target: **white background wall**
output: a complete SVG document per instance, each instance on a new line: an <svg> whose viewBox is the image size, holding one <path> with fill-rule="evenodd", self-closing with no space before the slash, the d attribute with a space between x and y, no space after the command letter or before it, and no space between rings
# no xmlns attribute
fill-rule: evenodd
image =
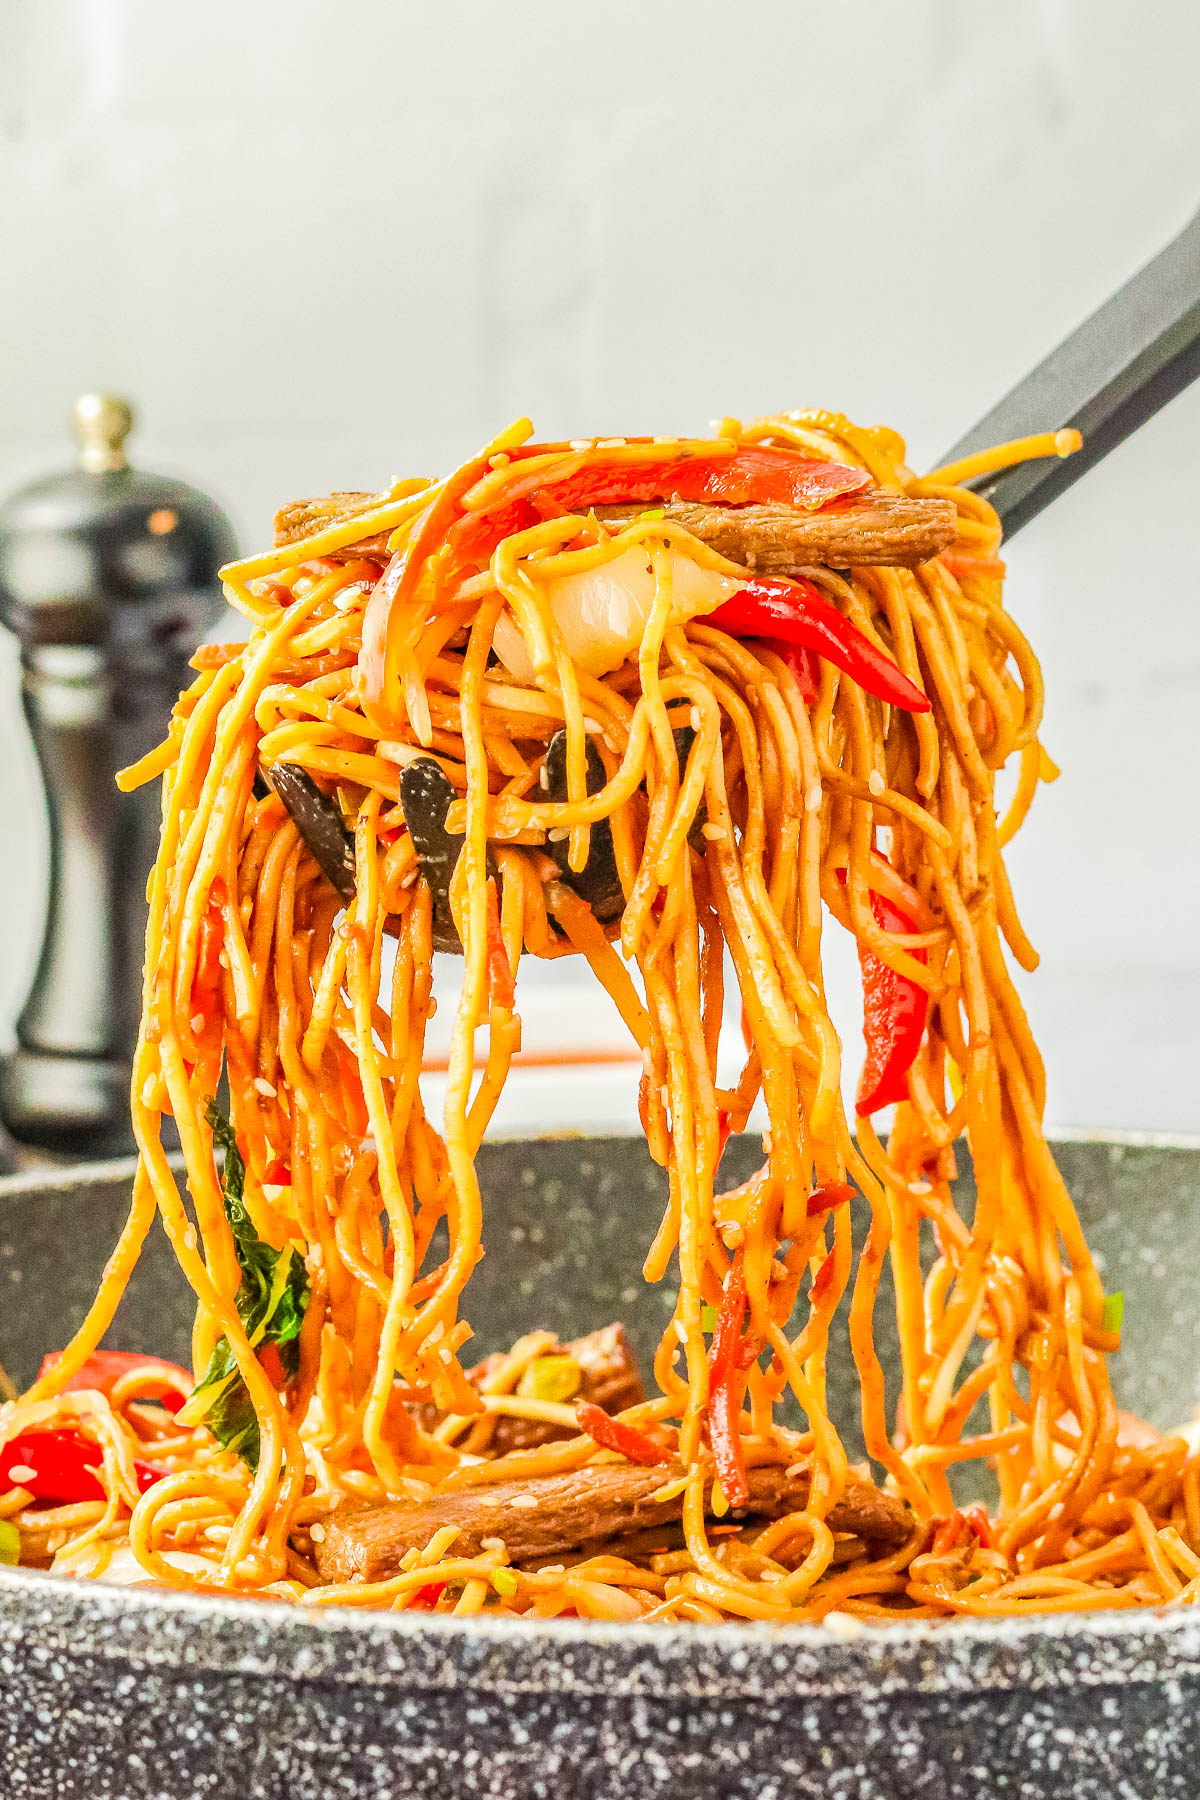
<svg viewBox="0 0 1200 1800"><path fill-rule="evenodd" d="M227 503L248 543L262 543L281 499L441 468L525 410L547 435L702 428L710 417L821 402L905 430L915 465L927 464L1058 339L1178 229L1200 200L1200 14L1194 0L860 1L838 7L791 0L457 1L285 1L7 0L0 7L0 490L65 458L64 413L78 390L101 385L131 394L143 414L139 459L188 474ZM1200 1128L1200 809L1195 802L1200 646L1195 567L1200 389L1182 398L1012 547L1010 605L1041 651L1051 688L1046 742L1065 767L1012 856L1018 896L1045 965L1024 987L1047 1049L1056 1122ZM6 646L0 666L0 742L8 877L0 892L0 1030L16 1013L35 937L44 859L41 816L16 706L14 662Z"/></svg>

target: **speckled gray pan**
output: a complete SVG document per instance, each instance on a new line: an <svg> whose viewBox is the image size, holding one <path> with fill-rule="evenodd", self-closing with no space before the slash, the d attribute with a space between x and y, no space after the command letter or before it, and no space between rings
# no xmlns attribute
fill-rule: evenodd
<svg viewBox="0 0 1200 1800"><path fill-rule="evenodd" d="M537 1625L332 1613L312 1617L283 1606L126 1591L8 1571L0 1573L0 1800L194 1800L322 1800L335 1796L641 1797L806 1796L859 1800L1079 1796L1108 1800L1193 1800L1200 1791L1200 1619L1192 1611L871 1630L848 1639L825 1628L629 1628L560 1621ZM662 1197L658 1173L630 1140L575 1140L488 1145L482 1159L491 1252L479 1272L473 1314L484 1350L537 1322L574 1332L622 1315L644 1348L657 1336L666 1300L643 1292L636 1273ZM1200 1384L1200 1144L1082 1139L1058 1145L1060 1162L1113 1288L1124 1288L1126 1332L1116 1376L1123 1401L1163 1425L1190 1417ZM128 1188L129 1166L112 1164L62 1178L0 1181L0 1357L22 1379L78 1319L115 1233ZM164 1244L153 1242L111 1341L176 1354L185 1348L189 1304ZM852 1407L848 1360L843 1352L833 1375ZM733 1153L748 1170L756 1147L744 1142Z"/></svg>

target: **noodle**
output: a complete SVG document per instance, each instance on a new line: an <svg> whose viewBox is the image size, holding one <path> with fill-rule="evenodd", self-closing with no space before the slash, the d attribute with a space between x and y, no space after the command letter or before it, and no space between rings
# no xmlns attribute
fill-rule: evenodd
<svg viewBox="0 0 1200 1800"><path fill-rule="evenodd" d="M653 1620L915 1618L1193 1602L1200 1591L1200 1476L1183 1440L1123 1432L1106 1369L1119 1329L1042 1132L1043 1069L1008 966L1035 967L1001 859L1053 765L1039 742L1042 694L1036 659L1003 606L998 521L961 482L1029 455L1069 454L1072 434L1044 434L914 480L897 436L813 411L721 427L711 459L781 448L868 475L886 493L953 501L958 539L918 567L811 568L811 590L931 703L925 712L887 701L824 654L804 665L767 634L737 634L688 597L697 582L724 596L747 575L657 506L606 523L569 485L581 468L637 473L668 452L647 443L532 446L522 421L440 485L401 482L357 513L227 571L230 597L251 619L249 643L199 660L165 743L122 779L162 779L162 846L151 881L142 1025L130 1091L140 1157L130 1216L83 1327L23 1398L0 1407L0 1446L68 1427L86 1447L96 1493L75 1505L41 1506L13 1474L0 1495L27 1562L89 1574L269 1594L302 1603ZM474 1380L463 1366L463 1297L487 1233L474 1159L520 1044L520 960L578 955L610 996L642 1061L641 1120L669 1189L645 1278L678 1277L676 1303L654 1364L660 1394L625 1408L594 1440L567 1399L522 1387L554 1341L536 1333ZM469 1555L451 1521L384 1580L326 1581L318 1569L331 1518L397 1496L433 1501L609 1467L616 1460L669 1463L657 1492L682 1506L682 1538L511 1566L502 1530ZM194 1395L174 1419L138 1379L105 1393L82 1387L157 1212L196 1298ZM826 1009L821 954L825 912L856 938L866 982L913 1021L905 1066L875 1071L897 1107L886 1148L865 1105L853 1131L841 1100L842 1049ZM908 1512L907 1541L889 1551L829 1522L855 1481L826 1389L829 1331L846 1310L868 1453ZM352 835L353 899L337 897L277 794L255 778L286 763L338 798ZM618 567L645 571L647 600L634 635L604 660L579 656L560 597L576 582L617 580ZM433 1003L431 953L452 933L464 951L440 1130L427 1114L419 1076ZM432 763L449 782L445 829L462 837L452 876L439 893L406 826L404 771ZM732 1194L718 1191L721 1151L760 1095L767 1115L764 1169ZM885 1261L891 1266L904 1383L899 1419L887 1419L874 1316ZM734 1518L759 1474L805 1469L808 1498L773 1523ZM717 1084L727 956L740 997L747 1062L734 1091ZM955 1509L947 1471L972 1463L995 1471L997 1514ZM610 843L620 916L597 914L580 886L601 844ZM535 478L569 496L548 517L511 510L510 497ZM969 1219L954 1204L955 1142L967 1138L978 1196ZM507 527L473 560L454 547L498 510ZM190 1207L161 1143L165 1116L179 1127ZM549 795L542 762L562 731L564 791ZM995 776L1012 759L1020 770L1008 811L997 816ZM497 1433L545 1426L558 1438L508 1450ZM868 1231L857 1241L848 1184L865 1198ZM225 1074L232 1133L211 1105ZM788 1394L804 1416L799 1432L778 1416Z"/></svg>

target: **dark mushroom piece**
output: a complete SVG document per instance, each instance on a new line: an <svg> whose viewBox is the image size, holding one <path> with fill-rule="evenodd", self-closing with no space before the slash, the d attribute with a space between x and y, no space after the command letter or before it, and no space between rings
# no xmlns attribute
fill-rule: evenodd
<svg viewBox="0 0 1200 1800"><path fill-rule="evenodd" d="M583 869L577 872L571 870L569 863L569 845L566 839L548 842L546 848L560 870L563 882L584 900L600 922L607 923L619 916L624 906L624 896L616 866L611 830L607 821L601 820L591 824L589 853ZM559 803L567 801L566 751L567 739L565 730L559 729L549 741L540 783L548 799ZM608 778L604 764L592 740L589 736L586 741L586 791L589 796L599 792L606 784Z"/></svg>
<svg viewBox="0 0 1200 1800"><path fill-rule="evenodd" d="M433 901L433 942L435 950L461 955L462 947L449 904L449 887L465 839L446 830L446 816L456 796L454 787L439 764L430 757L422 757L404 767L400 777L400 801L422 873L430 889Z"/></svg>
<svg viewBox="0 0 1200 1800"><path fill-rule="evenodd" d="M296 765L280 761L264 772L317 864L343 900L349 904L355 896L355 858L353 834L349 831L337 802L322 791L308 771Z"/></svg>

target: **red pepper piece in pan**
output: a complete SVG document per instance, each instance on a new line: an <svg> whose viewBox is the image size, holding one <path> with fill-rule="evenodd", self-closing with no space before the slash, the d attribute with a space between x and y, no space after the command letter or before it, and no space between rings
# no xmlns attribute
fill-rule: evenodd
<svg viewBox="0 0 1200 1800"><path fill-rule="evenodd" d="M592 1402L577 1401L575 1411L580 1430L603 1448L615 1451L632 1462L649 1466L669 1462L671 1453L644 1433L613 1417Z"/></svg>
<svg viewBox="0 0 1200 1800"><path fill-rule="evenodd" d="M161 1393L146 1392L145 1398L157 1399L168 1411L179 1412L194 1383L193 1375L179 1365L165 1359L138 1353L97 1350L67 1382L63 1391L96 1390L110 1398L118 1379L134 1370L143 1371L150 1376L159 1373L163 1377ZM61 1353L51 1352L44 1357L38 1376L39 1381L59 1363ZM171 1385L171 1377L176 1378L182 1387L182 1393Z"/></svg>
<svg viewBox="0 0 1200 1800"><path fill-rule="evenodd" d="M442 1581L427 1583L415 1591L405 1610L412 1611L432 1611L436 1609L437 1603L448 1584Z"/></svg>
<svg viewBox="0 0 1200 1800"><path fill-rule="evenodd" d="M104 1491L96 1472L102 1464L101 1448L79 1432L67 1429L29 1432L11 1440L0 1449L0 1491L19 1486L28 1490L35 1498L57 1506L104 1499ZM140 1493L164 1478L166 1471L140 1461L134 1462Z"/></svg>
<svg viewBox="0 0 1200 1800"><path fill-rule="evenodd" d="M749 1363L743 1359L750 1346L741 1335L747 1304L742 1252L738 1252L726 1281L713 1332L709 1355L710 1393L708 1412L709 1439L722 1491L732 1508L744 1507L749 1501L749 1489L738 1424L742 1386L740 1377Z"/></svg>
<svg viewBox="0 0 1200 1800"><path fill-rule="evenodd" d="M755 576L702 621L737 637L760 637L797 645L826 658L874 696L901 709L919 714L930 711L930 701L896 664L865 637L810 581Z"/></svg>
<svg viewBox="0 0 1200 1800"><path fill-rule="evenodd" d="M856 1190L852 1185L844 1183L831 1183L816 1188L809 1194L807 1202L807 1216L811 1218L817 1217L839 1206L847 1203L855 1197Z"/></svg>

